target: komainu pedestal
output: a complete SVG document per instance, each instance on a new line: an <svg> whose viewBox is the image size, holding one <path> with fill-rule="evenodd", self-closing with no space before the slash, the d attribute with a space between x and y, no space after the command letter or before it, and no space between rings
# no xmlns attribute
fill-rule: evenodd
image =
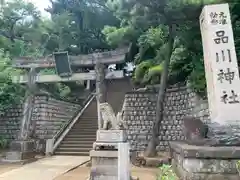
<svg viewBox="0 0 240 180"><path fill-rule="evenodd" d="M130 178L130 165L129 144L125 141L127 141L127 136L125 131L123 130L98 130L97 133L97 141L94 143L92 152L91 150L90 152L91 162L90 180L119 180L120 175L121 176L125 176L124 180L129 180Z"/></svg>
<svg viewBox="0 0 240 180"><path fill-rule="evenodd" d="M101 150L103 151L99 150L98 151L92 150L91 152L90 150L91 163L92 165L90 173L90 180L108 180L106 179L113 180L118 180L118 152L116 151L111 151L105 150L107 151Z"/></svg>

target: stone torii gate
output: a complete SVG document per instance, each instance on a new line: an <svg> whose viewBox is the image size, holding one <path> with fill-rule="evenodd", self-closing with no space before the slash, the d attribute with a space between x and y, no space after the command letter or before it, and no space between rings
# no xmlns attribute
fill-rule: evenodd
<svg viewBox="0 0 240 180"><path fill-rule="evenodd" d="M26 159L24 158L33 158L34 143L29 136L29 132L31 121L32 105L29 104L36 89L36 84L39 83L62 82L77 81L82 81L87 80L89 85L91 80L96 80L96 95L98 107L98 125L100 129L101 123L100 109L99 104L105 102L104 92L105 90L105 86L104 79L117 79L125 77L123 71L119 71L107 72L106 74L104 69L105 65L123 63L125 59L125 55L129 49L123 48L112 51L95 53L87 55L79 56L69 56L68 59L69 66L78 67L95 67L95 72L81 73L74 73L67 77L61 77L57 74L51 75L43 75L37 74L36 69L57 67L56 61L55 61L53 56L42 58L35 59L27 57L21 57L14 60L13 67L18 68L26 69L30 69L29 73L25 75L18 77L13 77L13 82L23 84L27 84L30 91L30 93L25 104L26 107L24 111L25 113L22 121L18 140L13 142L12 142L10 150L7 154L7 160L14 161L21 161Z"/></svg>

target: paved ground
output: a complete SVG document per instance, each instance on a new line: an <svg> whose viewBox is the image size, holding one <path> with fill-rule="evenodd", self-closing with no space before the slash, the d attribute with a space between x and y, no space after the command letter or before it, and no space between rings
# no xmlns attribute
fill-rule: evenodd
<svg viewBox="0 0 240 180"><path fill-rule="evenodd" d="M73 168L89 160L89 157L55 156L51 156L53 157L48 157L26 165L13 165L15 164L0 165L0 180L86 180L89 176L89 168L84 165L74 169ZM159 169L154 169L140 168L132 167L132 175L140 178L140 180L156 180L156 175Z"/></svg>
<svg viewBox="0 0 240 180"><path fill-rule="evenodd" d="M57 177L65 173L75 167L89 160L89 157L85 157L59 156L51 156L53 157L48 157L29 164L19 167L17 167L13 165L0 167L0 180L52 180Z"/></svg>
<svg viewBox="0 0 240 180"><path fill-rule="evenodd" d="M22 167L22 165L8 164L7 165L1 164L0 167L0 174L2 174L6 172L10 171L17 168Z"/></svg>
<svg viewBox="0 0 240 180"><path fill-rule="evenodd" d="M87 180L87 179L89 176L89 167L79 167L75 169L54 179L55 180ZM132 175L140 178L140 180L156 180L156 176L158 171L158 169L154 169L140 168L134 168L136 167L132 168Z"/></svg>

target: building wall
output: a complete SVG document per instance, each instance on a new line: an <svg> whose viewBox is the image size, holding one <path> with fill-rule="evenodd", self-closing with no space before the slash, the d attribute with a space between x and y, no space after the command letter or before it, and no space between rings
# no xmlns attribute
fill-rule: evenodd
<svg viewBox="0 0 240 180"><path fill-rule="evenodd" d="M203 121L207 123L209 120L209 116L208 111L207 102L199 99L194 92L185 87L176 88L168 89L165 98L164 103L164 107L163 120L160 126L160 133L159 138L160 142L157 148L160 152L168 149L168 141L175 141L184 139L182 132L182 121L185 115L191 115L199 118ZM131 145L132 150L143 151L146 147L148 143L151 138L151 132L154 122L156 118L156 110L157 92L147 90L142 92L134 91L130 92L125 95L124 112L124 120L129 129L127 129L128 135L128 139Z"/></svg>

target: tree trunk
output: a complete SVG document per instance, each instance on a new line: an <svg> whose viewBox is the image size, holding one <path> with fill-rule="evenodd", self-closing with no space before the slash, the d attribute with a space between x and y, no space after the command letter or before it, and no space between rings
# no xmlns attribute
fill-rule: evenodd
<svg viewBox="0 0 240 180"><path fill-rule="evenodd" d="M152 137L145 152L145 155L148 157L152 157L157 155L156 147L159 143L158 134L159 136L159 127L161 122L163 118L163 110L165 93L167 85L169 68L170 61L172 53L174 40L173 31L172 25L169 25L169 32L168 47L168 51L166 55L166 58L164 62L163 71L161 76L161 80L158 94L156 110L156 120L153 125L152 133Z"/></svg>

